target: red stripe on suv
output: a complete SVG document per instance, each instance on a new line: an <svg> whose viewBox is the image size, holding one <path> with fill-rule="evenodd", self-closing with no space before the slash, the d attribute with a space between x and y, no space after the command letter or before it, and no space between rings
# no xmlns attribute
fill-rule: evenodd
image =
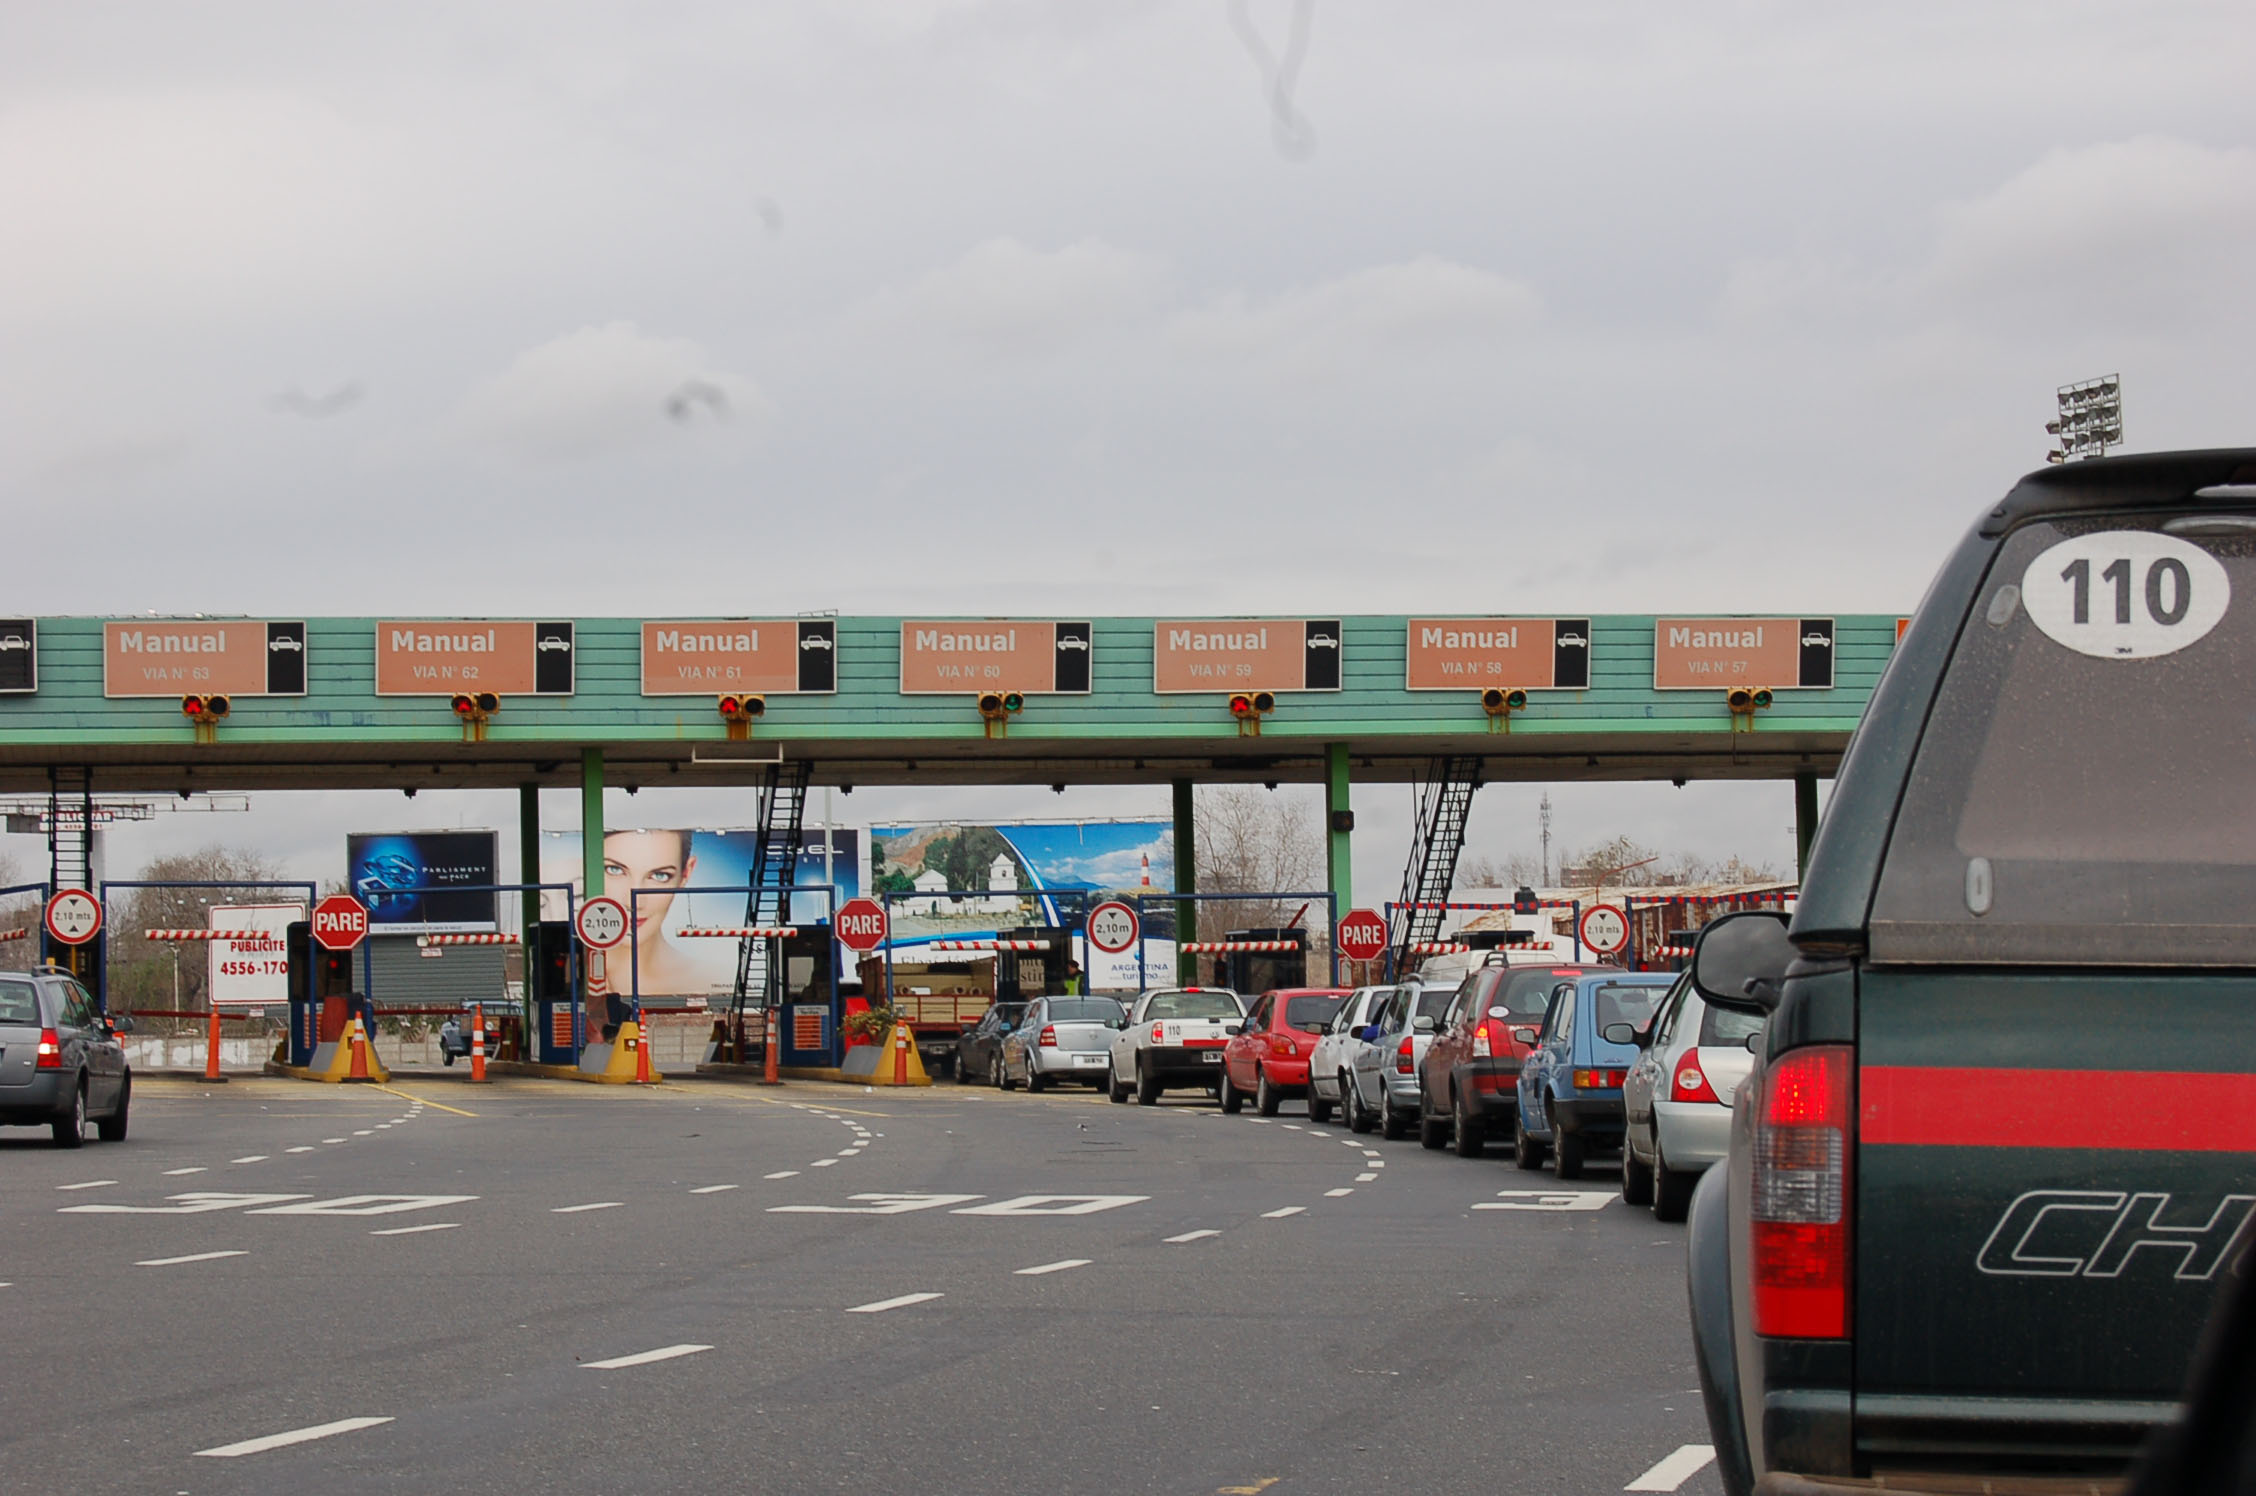
<svg viewBox="0 0 2256 1496"><path fill-rule="evenodd" d="M1863 1143L1923 1146L2030 1147L2256 1153L2256 1075L2217 1073L1867 1066L1858 1075Z"/></svg>

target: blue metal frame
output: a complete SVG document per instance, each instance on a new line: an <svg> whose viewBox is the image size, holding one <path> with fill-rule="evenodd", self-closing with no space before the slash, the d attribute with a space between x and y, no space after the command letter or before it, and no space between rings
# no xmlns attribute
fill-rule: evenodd
<svg viewBox="0 0 2256 1496"><path fill-rule="evenodd" d="M1330 969L1328 985L1337 987L1339 974L1336 930L1339 918L1337 893L1328 890L1234 893L1157 893L1137 895L1139 989L1149 990L1149 974L1146 953L1149 923L1147 911L1151 905L1168 906L1188 902L1242 902L1299 899L1312 903L1321 899L1327 908L1327 945ZM1175 934L1179 960L1185 935L1179 928Z"/></svg>
<svg viewBox="0 0 2256 1496"><path fill-rule="evenodd" d="M305 891L304 907L309 911L318 898L317 884L306 880L252 880L102 880L96 893L102 910L102 931L105 937L110 933L110 890L162 888L247 890L264 889L293 889ZM101 960L97 968L97 984L94 994L99 1008L107 1011L107 978L113 945L104 937Z"/></svg>
<svg viewBox="0 0 2256 1496"><path fill-rule="evenodd" d="M576 898L574 885L568 882L541 882L533 883L478 885L417 885L385 889L386 894L418 894L426 892L512 892L537 894L551 890L562 890L566 901L565 922L568 930L576 930ZM572 1057L576 1064L584 1042L585 1021L577 933L569 939L567 978L574 1013ZM368 935L361 943L363 995L374 1010L372 941L380 929L372 911ZM525 976L527 1004L537 1003L536 980L528 959ZM529 1049L536 1037L529 1032L525 1037ZM395 929L385 933L405 934L410 932Z"/></svg>
<svg viewBox="0 0 2256 1496"><path fill-rule="evenodd" d="M829 964L829 1016L822 1056L827 1059L840 1026L839 968L842 962L835 948L835 916L839 901L839 886L833 883L792 885L788 892L777 885L765 890L784 894L783 909L788 916L792 903L799 895L821 895L825 904L822 918L810 924L786 919L782 922L798 928L831 928L834 953ZM639 947L633 941L632 932L638 921L640 897L644 893L676 895L695 894L752 894L750 886L730 885L688 885L666 889L630 889L628 905L630 920L627 942L630 946L630 998L639 1024L641 1017L641 997L639 989ZM784 1042L785 1028L779 1016L777 1029L779 1047L797 1048Z"/></svg>
<svg viewBox="0 0 2256 1496"><path fill-rule="evenodd" d="M1061 890L1008 888L989 888L977 890L949 890L944 893L921 891L885 891L877 895L886 918L886 938L883 944L886 978L885 1005L889 1011L893 1006L894 988L894 950L902 941L894 936L891 909L895 900L985 897L999 895L1030 895L1037 901L1071 900L1077 906L1070 912L1073 917L1062 925L1070 937L1078 931L1085 937L1085 926L1093 891L1084 889ZM935 935L914 938L905 943L924 945L952 938L977 938ZM1052 909L1054 913L1064 914L1068 912Z"/></svg>

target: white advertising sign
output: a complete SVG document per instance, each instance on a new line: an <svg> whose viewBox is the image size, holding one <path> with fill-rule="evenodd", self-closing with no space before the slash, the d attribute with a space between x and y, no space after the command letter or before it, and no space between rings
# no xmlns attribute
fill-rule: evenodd
<svg viewBox="0 0 2256 1496"><path fill-rule="evenodd" d="M288 995L287 925L306 918L303 905L292 903L213 907L209 913L209 929L242 933L209 942L209 989L213 1005L221 1009L287 1005Z"/></svg>

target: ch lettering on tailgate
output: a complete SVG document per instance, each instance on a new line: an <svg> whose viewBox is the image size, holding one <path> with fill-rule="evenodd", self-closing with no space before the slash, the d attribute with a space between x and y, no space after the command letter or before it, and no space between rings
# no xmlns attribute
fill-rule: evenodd
<svg viewBox="0 0 2256 1496"><path fill-rule="evenodd" d="M2256 1195L2229 1194L2202 1219L2198 1206L2173 1210L2170 1192L2029 1191L2013 1200L1977 1254L1976 1268L1987 1275L2118 1278L2142 1249L2176 1262L2175 1279L2206 1282L2244 1247L2256 1214Z"/></svg>

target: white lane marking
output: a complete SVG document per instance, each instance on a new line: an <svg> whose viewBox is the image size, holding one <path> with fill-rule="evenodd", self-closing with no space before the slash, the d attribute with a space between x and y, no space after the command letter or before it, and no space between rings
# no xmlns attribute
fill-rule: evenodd
<svg viewBox="0 0 2256 1496"><path fill-rule="evenodd" d="M1214 1229L1200 1229L1163 1239L1166 1244L1182 1244L1220 1235L1221 1231Z"/></svg>
<svg viewBox="0 0 2256 1496"><path fill-rule="evenodd" d="M705 1195L731 1191L740 1187L735 1184L719 1184L693 1188L688 1192L694 1195Z"/></svg>
<svg viewBox="0 0 2256 1496"><path fill-rule="evenodd" d="M289 1154L300 1154L308 1152L315 1151L314 1145L303 1145L289 1148L285 1151Z"/></svg>
<svg viewBox="0 0 2256 1496"><path fill-rule="evenodd" d="M1373 1158L1377 1158L1380 1156L1377 1150L1365 1148L1363 1151L1366 1157Z"/></svg>
<svg viewBox="0 0 2256 1496"><path fill-rule="evenodd" d="M1289 1206L1263 1213L1263 1219L1281 1219L1304 1213L1306 1207L1300 1206Z"/></svg>
<svg viewBox="0 0 2256 1496"><path fill-rule="evenodd" d="M837 1160L833 1157L814 1161L811 1166L816 1168L833 1166Z"/></svg>
<svg viewBox="0 0 2256 1496"><path fill-rule="evenodd" d="M1303 1130L1299 1124L1281 1124L1288 1130Z"/></svg>
<svg viewBox="0 0 2256 1496"><path fill-rule="evenodd" d="M336 1137L322 1139L323 1144L331 1145L344 1143L348 1140L343 1137Z"/></svg>
<svg viewBox="0 0 2256 1496"><path fill-rule="evenodd" d="M196 1452L196 1457L232 1458L249 1455L387 1424L395 1420L389 1417L357 1417L262 1437Z"/></svg>
<svg viewBox="0 0 2256 1496"><path fill-rule="evenodd" d="M846 1158L850 1158L855 1156L859 1153L859 1148L850 1148L841 1152L835 1157Z"/></svg>
<svg viewBox="0 0 2256 1496"><path fill-rule="evenodd" d="M245 1250L222 1250L174 1257L137 1261L134 1265L146 1267L156 1267L186 1264L249 1255Z"/></svg>
<svg viewBox="0 0 2256 1496"><path fill-rule="evenodd" d="M205 1166L191 1166L163 1171L164 1177L174 1177L191 1175L209 1171Z"/></svg>
<svg viewBox="0 0 2256 1496"><path fill-rule="evenodd" d="M965 1203L980 1198L977 1194L864 1193L848 1196L851 1200L866 1203L849 1206L811 1205L789 1205L769 1208L769 1213L895 1215Z"/></svg>
<svg viewBox="0 0 2256 1496"><path fill-rule="evenodd" d="M643 1365L700 1353L714 1349L712 1345L684 1343L599 1361L581 1363L582 1369L611 1370Z"/></svg>
<svg viewBox="0 0 2256 1496"><path fill-rule="evenodd" d="M267 1160L270 1155L251 1155L230 1160L234 1164L248 1164Z"/></svg>
<svg viewBox="0 0 2256 1496"><path fill-rule="evenodd" d="M941 1299L944 1295L937 1292L913 1293L849 1308L844 1312L860 1314L873 1314Z"/></svg>
<svg viewBox="0 0 2256 1496"><path fill-rule="evenodd" d="M417 1195L367 1194L251 1210L247 1213L261 1215L326 1216L372 1216L400 1213L474 1201L479 1197L463 1195Z"/></svg>
<svg viewBox="0 0 2256 1496"><path fill-rule="evenodd" d="M205 1213L309 1199L308 1195L283 1193L241 1193L201 1191L166 1197L177 1203L160 1206L135 1206L96 1204L61 1207L57 1213L171 1215Z"/></svg>
<svg viewBox="0 0 2256 1496"><path fill-rule="evenodd" d="M767 1180L778 1180L796 1177L801 1172L797 1170L782 1170L762 1176Z"/></svg>
<svg viewBox="0 0 2256 1496"><path fill-rule="evenodd" d="M55 1186L59 1191L75 1191L116 1185L118 1181L111 1179L103 1179Z"/></svg>
<svg viewBox="0 0 2256 1496"><path fill-rule="evenodd" d="M1610 1201L1618 1198L1618 1191L1572 1191L1507 1190L1498 1192L1500 1198L1495 1201L1474 1202L1471 1208L1477 1210L1560 1212L1591 1212L1604 1209Z"/></svg>
<svg viewBox="0 0 2256 1496"><path fill-rule="evenodd" d="M418 1225L372 1230L369 1234L379 1236L397 1236L458 1229L460 1223L428 1223Z"/></svg>
<svg viewBox="0 0 2256 1496"><path fill-rule="evenodd" d="M1350 1195L1354 1192L1353 1187L1338 1187L1325 1192L1327 1198L1338 1198Z"/></svg>
<svg viewBox="0 0 2256 1496"><path fill-rule="evenodd" d="M564 1207L552 1208L551 1213L577 1213L624 1207L624 1202L609 1201L611 1202L596 1202Z"/></svg>
<svg viewBox="0 0 2256 1496"><path fill-rule="evenodd" d="M1355 1183L1363 1183L1374 1182L1378 1175L1374 1172L1366 1172L1355 1176Z"/></svg>
<svg viewBox="0 0 2256 1496"><path fill-rule="evenodd" d="M1016 1270L1014 1275L1025 1276L1040 1276L1067 1270L1090 1264L1091 1259L1064 1259L1058 1261Z"/></svg>
<svg viewBox="0 0 2256 1496"><path fill-rule="evenodd" d="M1381 1158L1371 1158L1368 1162L1367 1167L1374 1169L1380 1169L1386 1166L1385 1160Z"/></svg>
<svg viewBox="0 0 2256 1496"><path fill-rule="evenodd" d="M1628 1492L1675 1492L1692 1476L1715 1460L1714 1446L1702 1444L1685 1444L1666 1456L1622 1489Z"/></svg>
<svg viewBox="0 0 2256 1496"><path fill-rule="evenodd" d="M372 1129L357 1130L351 1135L358 1137L370 1136L372 1133Z"/></svg>
<svg viewBox="0 0 2256 1496"><path fill-rule="evenodd" d="M955 1215L1025 1217L1030 1216L1079 1216L1093 1214L1148 1200L1149 1196L1133 1195L1028 1195L988 1204L952 1210Z"/></svg>

